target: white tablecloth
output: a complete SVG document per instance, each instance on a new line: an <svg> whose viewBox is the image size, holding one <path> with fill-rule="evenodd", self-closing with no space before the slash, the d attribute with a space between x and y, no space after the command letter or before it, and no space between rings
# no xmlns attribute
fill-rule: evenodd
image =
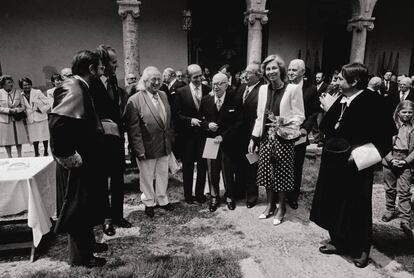
<svg viewBox="0 0 414 278"><path fill-rule="evenodd" d="M50 218L56 215L56 175L55 171L56 165L52 157L26 157L22 158L0 159L0 217L19 213L28 210L28 226L32 228L34 246L38 246L43 235L49 232L52 225Z"/></svg>

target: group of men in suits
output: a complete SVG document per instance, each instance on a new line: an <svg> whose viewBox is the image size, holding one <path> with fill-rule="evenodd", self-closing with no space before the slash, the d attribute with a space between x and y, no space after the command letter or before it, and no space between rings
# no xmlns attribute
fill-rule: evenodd
<svg viewBox="0 0 414 278"><path fill-rule="evenodd" d="M234 210L236 206L236 200L245 198L247 208L251 208L256 205L258 197L258 189L256 185L257 163L250 163L246 156L249 142L257 115L258 94L260 86L264 84L263 76L260 63L250 63L245 70L245 77L246 83L235 90L230 89L227 74L219 73L213 76L212 83L212 90L201 83L202 69L197 65L188 65L189 84L176 90L173 111L176 116L176 128L178 149L182 159L184 192L185 201L189 204L205 202L204 189L207 171L209 179L211 199L209 206L210 211L214 212L220 204L219 187L220 173L222 173L225 190L224 200L229 210ZM305 65L302 60L296 59L290 63L288 71L289 82L302 86L306 118L301 128L302 138L295 148L295 191L288 195L288 203L295 210L298 206L298 199L302 177L302 171L307 143L309 145L308 134L312 129L319 111L319 100L316 86L304 81ZM203 159L202 154L205 146L206 138L211 138L213 142L220 145L216 159ZM193 185L194 163L197 163L197 174L195 190L195 196L193 196Z"/></svg>

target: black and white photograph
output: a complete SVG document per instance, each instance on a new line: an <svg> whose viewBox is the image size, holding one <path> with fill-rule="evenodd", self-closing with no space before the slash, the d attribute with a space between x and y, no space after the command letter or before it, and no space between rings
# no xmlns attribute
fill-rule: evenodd
<svg viewBox="0 0 414 278"><path fill-rule="evenodd" d="M414 277L414 54L414 1L409 0L88 0L1 0L0 11L0 278L99 277L176 278L385 278Z"/></svg>

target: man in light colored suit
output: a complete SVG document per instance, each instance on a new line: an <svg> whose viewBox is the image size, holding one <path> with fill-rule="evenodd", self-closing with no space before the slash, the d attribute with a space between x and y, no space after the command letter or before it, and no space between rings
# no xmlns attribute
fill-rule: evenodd
<svg viewBox="0 0 414 278"><path fill-rule="evenodd" d="M169 202L167 195L168 175L168 164L172 146L173 133L171 127L171 117L170 106L165 92L159 90L161 83L161 74L157 68L149 66L145 69L138 84L138 92L132 96L128 101L124 118L127 131L132 150L135 156L138 160L138 165L140 169L140 189L142 193L141 199L145 206L145 212L147 216L154 217L154 209L157 204L163 209L171 211L173 207ZM155 191L153 182L155 178Z"/></svg>

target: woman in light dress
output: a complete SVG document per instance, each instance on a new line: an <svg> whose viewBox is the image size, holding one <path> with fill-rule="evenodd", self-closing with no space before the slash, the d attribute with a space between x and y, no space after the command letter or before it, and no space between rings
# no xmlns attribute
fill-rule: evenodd
<svg viewBox="0 0 414 278"><path fill-rule="evenodd" d="M25 77L19 80L19 85L23 92L23 101L26 108L27 120L26 119L27 124L29 139L33 143L35 155L36 157L40 156L39 149L39 142L43 142L44 152L44 156L48 156L48 142L49 138L48 117L47 112L51 109L49 100L40 90L32 88L32 82L29 78Z"/></svg>

